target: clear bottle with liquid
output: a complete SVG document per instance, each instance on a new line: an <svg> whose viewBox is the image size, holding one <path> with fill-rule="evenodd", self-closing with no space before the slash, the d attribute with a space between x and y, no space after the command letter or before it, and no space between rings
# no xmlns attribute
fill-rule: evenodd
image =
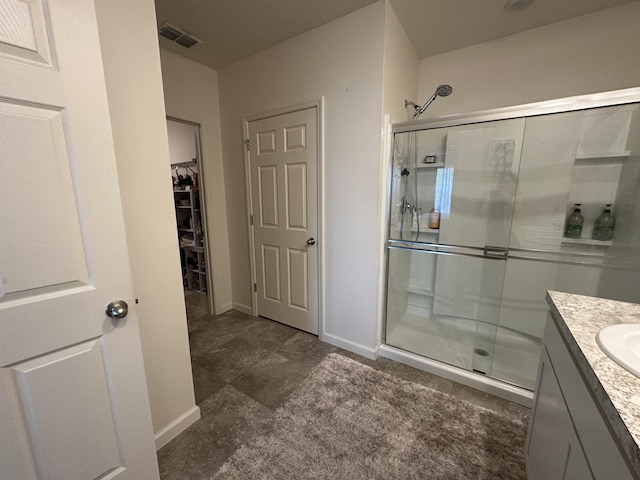
<svg viewBox="0 0 640 480"><path fill-rule="evenodd" d="M440 223L440 213L434 208L432 208L429 214L429 220L428 225L430 229L439 229Z"/></svg>
<svg viewBox="0 0 640 480"><path fill-rule="evenodd" d="M581 238L583 224L585 219L581 213L580 204L576 203L575 206L574 212L569 216L566 223L565 232L565 238Z"/></svg>
<svg viewBox="0 0 640 480"><path fill-rule="evenodd" d="M611 212L611 204L607 204L602 214L597 218L595 222L594 227L592 238L596 240L605 241L609 241L613 239L613 233L615 225L615 218Z"/></svg>

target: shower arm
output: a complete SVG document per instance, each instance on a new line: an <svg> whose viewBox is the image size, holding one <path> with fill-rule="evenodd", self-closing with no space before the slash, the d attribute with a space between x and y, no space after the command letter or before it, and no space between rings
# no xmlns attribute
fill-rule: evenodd
<svg viewBox="0 0 640 480"><path fill-rule="evenodd" d="M404 104L405 108L409 107L410 106L414 108L414 109L416 113L419 109L420 111L420 106L413 102L409 101L405 99Z"/></svg>
<svg viewBox="0 0 640 480"><path fill-rule="evenodd" d="M451 95L453 88L447 84L443 84L438 86L433 94L429 100L423 105L421 107L414 103L409 101L405 100L405 108L409 106L413 107L415 111L412 120L414 120L424 113L424 112L436 98L438 96L445 97Z"/></svg>
<svg viewBox="0 0 640 480"><path fill-rule="evenodd" d="M404 103L406 108L410 106L414 108L414 113L411 120L414 120L424 113L424 112L436 98L437 94L434 93L430 99L422 106L420 106L413 102L407 100L406 99Z"/></svg>
<svg viewBox="0 0 640 480"><path fill-rule="evenodd" d="M428 101L421 107L415 106L416 110L412 119L416 119L417 118L424 113L424 112L436 98L438 93L434 93Z"/></svg>

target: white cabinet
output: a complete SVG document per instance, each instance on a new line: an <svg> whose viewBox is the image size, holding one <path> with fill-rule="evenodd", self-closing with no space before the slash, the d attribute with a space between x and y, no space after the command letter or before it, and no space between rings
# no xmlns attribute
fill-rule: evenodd
<svg viewBox="0 0 640 480"><path fill-rule="evenodd" d="M585 383L553 319L548 315L537 384L525 448L525 455L529 480L630 480L634 478L627 466L623 455L611 434L605 417L593 399L590 387Z"/></svg>
<svg viewBox="0 0 640 480"><path fill-rule="evenodd" d="M531 480L544 479L588 480L593 479L573 425L572 420L547 352L543 349L539 379L526 450L529 468L529 476Z"/></svg>

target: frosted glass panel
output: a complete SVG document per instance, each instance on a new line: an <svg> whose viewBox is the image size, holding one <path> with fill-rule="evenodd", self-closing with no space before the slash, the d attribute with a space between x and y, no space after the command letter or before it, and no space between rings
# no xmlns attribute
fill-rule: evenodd
<svg viewBox="0 0 640 480"><path fill-rule="evenodd" d="M547 290L554 290L583 295L608 298L623 301L640 302L638 287L640 280L640 271L612 269L594 265L587 265L552 263L530 260L509 259L506 263L506 269L496 338L495 357L491 372L492 377L506 382L534 389L538 356L548 308L545 298ZM565 256L565 260L579 262L585 259ZM508 355L509 351L519 351L519 355ZM519 367L514 369L514 362L520 363Z"/></svg>
<svg viewBox="0 0 640 480"><path fill-rule="evenodd" d="M421 242L482 247L486 245L504 247L508 245L525 121L520 119L444 129L402 133L395 135L392 192L390 238Z"/></svg>
<svg viewBox="0 0 640 480"><path fill-rule="evenodd" d="M638 189L640 180L638 166L640 159L640 114L638 105L625 105L625 106L596 109L584 112L581 122L580 133L576 158L570 203L581 202L586 227L583 232L583 238L590 238L590 234L593 230L593 224L602 211L605 203L613 203L613 213L618 215L638 209ZM613 235L615 241L623 240L620 234L626 233L617 228L617 235ZM627 236L626 241L632 240ZM637 235L633 240L638 241Z"/></svg>
<svg viewBox="0 0 640 480"><path fill-rule="evenodd" d="M444 156L446 137L446 130L412 132L397 134L394 139L394 155L392 171L392 190L390 220L390 238L402 240L438 243L439 225L429 225L430 213L432 209L449 210L453 178L453 171L445 169Z"/></svg>
<svg viewBox="0 0 640 480"><path fill-rule="evenodd" d="M469 370L474 370L484 373L490 371L498 317L505 261L460 255L440 255L432 252L391 248L389 254L386 343L390 345ZM437 271L442 268L455 269L460 273L458 282L442 283L437 282ZM478 271L485 281L473 288L463 279L469 270Z"/></svg>
<svg viewBox="0 0 640 480"><path fill-rule="evenodd" d="M454 170L454 175L450 215L442 215L439 242L445 244L481 247L488 246L506 247L508 245L517 180L525 121L523 119L488 123L477 126L457 127L449 130L446 141L445 166Z"/></svg>
<svg viewBox="0 0 640 480"><path fill-rule="evenodd" d="M577 144L577 133L580 124L581 112L567 113L527 119L519 174L516 200L509 248L537 249L558 251L561 245L566 215L566 208L569 201L572 174Z"/></svg>

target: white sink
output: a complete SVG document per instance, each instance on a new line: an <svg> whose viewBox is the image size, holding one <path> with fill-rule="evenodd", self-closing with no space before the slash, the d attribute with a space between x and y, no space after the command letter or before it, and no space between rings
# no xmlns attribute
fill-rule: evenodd
<svg viewBox="0 0 640 480"><path fill-rule="evenodd" d="M640 377L640 324L619 324L606 327L599 331L596 338L599 346L611 359L638 377Z"/></svg>

